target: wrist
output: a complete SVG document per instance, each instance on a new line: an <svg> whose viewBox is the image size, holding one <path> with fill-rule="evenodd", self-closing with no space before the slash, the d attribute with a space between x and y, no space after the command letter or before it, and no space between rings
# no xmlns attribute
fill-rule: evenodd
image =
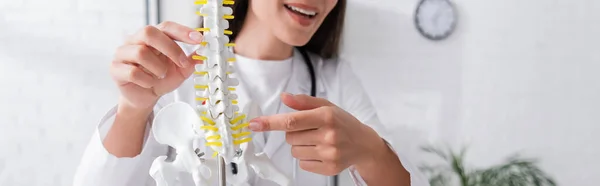
<svg viewBox="0 0 600 186"><path fill-rule="evenodd" d="M389 155L391 151L384 140L379 136L379 134L371 128L365 125L369 137L364 146L363 151L365 156L361 159L356 162L355 167L370 167L377 166L377 163L382 160L386 160Z"/></svg>
<svg viewBox="0 0 600 186"><path fill-rule="evenodd" d="M390 185L399 186L401 185L406 186L410 185L411 177L410 179L410 174L403 166L394 150L388 144L376 131L369 127L368 128L371 134L367 135L369 140L370 145L363 148L363 154L368 154L363 159L356 164L354 164L354 167L364 182L370 185ZM381 167L386 167L386 169L381 169Z"/></svg>
<svg viewBox="0 0 600 186"><path fill-rule="evenodd" d="M121 118L125 118L130 120L134 120L145 119L153 112L154 104L151 104L151 106L143 107L137 107L129 103L125 100L121 99L118 104L117 107L117 116Z"/></svg>

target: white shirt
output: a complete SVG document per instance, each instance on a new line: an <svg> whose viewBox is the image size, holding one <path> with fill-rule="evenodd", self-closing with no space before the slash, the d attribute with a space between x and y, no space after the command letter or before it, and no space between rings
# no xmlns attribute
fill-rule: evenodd
<svg viewBox="0 0 600 186"><path fill-rule="evenodd" d="M152 186L156 184L149 174L149 168L156 157L167 154L167 147L155 141L150 130L150 121L146 130L146 137L142 151L138 156L131 158L118 158L107 152L102 143L103 139L113 123L116 111L116 105L101 120L85 151L75 175L74 186ZM296 49L292 58L281 61L259 61L237 55L236 71L240 84L236 89L240 106L244 105L246 100L254 100L259 102L264 115L291 112L295 111L280 102L279 97L280 93L284 91L294 94L310 94L311 85L310 80L310 75L301 55ZM351 114L359 120L376 131L385 139L391 139L383 126L380 122L376 113L360 82L348 64L334 59L324 60L318 56L309 54L315 69L317 84L317 97L325 98ZM253 141L257 150L265 152L271 159L277 167L291 178L294 168L291 153L291 146L285 142L285 132L274 131L268 134L254 133ZM174 101L175 96L182 101L194 104L193 79L189 78L175 92L162 96L155 107L153 112L157 112L163 107ZM387 140L398 155L403 165L411 175L411 186L429 186L428 182L413 164L403 156L399 149L394 149L393 141ZM294 185L327 186L327 177L309 172L298 168ZM267 180L263 180L251 173L251 184L258 186L278 186ZM366 185L352 166L349 172L357 185ZM190 179L187 185L194 186ZM187 54L191 53L190 49L186 49Z"/></svg>
<svg viewBox="0 0 600 186"><path fill-rule="evenodd" d="M280 95L285 89L289 83L293 69L293 57L283 60L257 60L238 55L236 55L236 61L235 65L237 70L234 76L251 90L249 93L253 100L260 104L261 110L264 115L270 115L277 114L281 107ZM268 139L269 132L264 132L265 138Z"/></svg>

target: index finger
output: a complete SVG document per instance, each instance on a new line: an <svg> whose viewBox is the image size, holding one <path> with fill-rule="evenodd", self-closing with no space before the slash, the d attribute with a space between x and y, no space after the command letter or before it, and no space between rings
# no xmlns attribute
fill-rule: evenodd
<svg viewBox="0 0 600 186"><path fill-rule="evenodd" d="M269 116L262 116L251 120L249 128L254 131L287 131L285 132L300 131L320 128L325 123L320 118L315 110L306 110L304 111L299 111L290 113L280 114Z"/></svg>
<svg viewBox="0 0 600 186"><path fill-rule="evenodd" d="M160 30L166 35L170 38L174 40L190 44L198 44L202 42L203 36L199 31L174 22L167 21L159 24L157 27Z"/></svg>
<svg viewBox="0 0 600 186"><path fill-rule="evenodd" d="M149 46L168 57L172 61L181 67L186 67L190 65L189 58L175 41L179 41L191 44L197 44L202 42L202 35L197 31L179 24L171 22L163 22L155 27L153 26L148 26L143 29L131 39L128 43L132 44L145 45Z"/></svg>

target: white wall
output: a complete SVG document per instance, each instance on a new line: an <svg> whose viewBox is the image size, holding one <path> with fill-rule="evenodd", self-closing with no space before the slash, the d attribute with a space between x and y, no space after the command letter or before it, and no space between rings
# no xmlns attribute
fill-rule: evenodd
<svg viewBox="0 0 600 186"><path fill-rule="evenodd" d="M598 169L600 152L596 135L600 130L596 125L600 120L600 84L596 81L600 76L595 71L600 68L600 11L600 2L593 0L519 0L489 1L455 0L460 10L461 18L457 33L444 42L430 42L418 35L412 23L412 15L418 0L376 0L366 1L350 0L343 56L354 66L379 110L382 120L397 133L396 140L416 160L425 160L416 149L416 145L428 142L456 144L468 144L472 147L469 156L474 165L483 166L499 162L503 157L517 151L541 159L543 167L558 179L560 185L591 186L600 181ZM80 156L96 122L115 101L117 93L111 82L106 68L115 48L126 34L134 31L143 25L143 1L42 0L2 0L0 4L0 82L4 87L0 93L0 129L0 185L68 185ZM195 23L184 10L189 0L170 0L163 18L191 25Z"/></svg>
<svg viewBox="0 0 600 186"><path fill-rule="evenodd" d="M457 34L448 40L438 43L427 41L418 36L412 24L412 14L417 0L406 1L384 0L360 1L354 0L350 6L346 39L345 57L351 61L371 91L372 98L379 108L381 115L398 134L400 142L414 142L413 136L438 143L463 144L470 146L469 160L476 166L484 166L497 163L514 152L522 152L525 156L540 158L542 167L555 177L561 185L591 186L599 183L600 149L598 144L600 128L600 82L600 34L600 2L592 0L527 0L485 1L455 0L461 17ZM410 153L418 159L422 159L419 153Z"/></svg>
<svg viewBox="0 0 600 186"><path fill-rule="evenodd" d="M510 1L509 5L494 1L488 2L474 1L464 4L468 10L469 38L465 41L470 60L463 61L462 88L463 109L460 135L477 147L473 160L483 163L494 161L507 152L519 150L529 155L541 157L545 168L551 171L562 185L592 186L600 182L600 170L593 168L600 166L600 149L598 133L600 132L600 86L599 80L600 58L600 2L592 0L562 1ZM476 15L487 15L482 18Z"/></svg>
<svg viewBox="0 0 600 186"><path fill-rule="evenodd" d="M0 82L2 88L0 92L0 167L0 186L62 186L71 184L73 174L84 148L101 116L115 103L117 93L109 78L107 68L116 47L126 35L144 25L144 6L142 0L51 0L1 0L0 5Z"/></svg>

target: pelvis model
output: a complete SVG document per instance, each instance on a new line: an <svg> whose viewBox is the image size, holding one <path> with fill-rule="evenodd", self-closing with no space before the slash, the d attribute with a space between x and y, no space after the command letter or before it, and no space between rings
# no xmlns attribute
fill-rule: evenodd
<svg viewBox="0 0 600 186"><path fill-rule="evenodd" d="M149 172L159 186L169 186L178 185L181 175L188 175L192 177L196 186L209 186L218 183L239 186L249 185L249 170L253 171L261 178L270 180L282 186L290 186L290 179L275 167L267 156L263 153L255 153L254 146L251 141L252 133L248 128L249 120L260 115L260 108L250 100L240 113L235 88L239 84L237 80L231 77L234 72L233 64L236 60L231 48L235 45L230 42L228 36L233 32L228 30L229 24L228 19L234 19L233 10L227 5L233 5L234 1L226 0L203 0L194 2L199 8L197 14L203 17L204 27L196 30L204 33L204 40L192 57L203 62L196 65L194 75L195 96L196 104L192 105L177 101L165 107L156 114L152 126L152 131L157 142L172 147L177 151L174 161L168 161L166 156L160 156L154 160ZM197 141L202 141L206 150L213 152L212 156L197 147ZM225 170L223 174L217 170Z"/></svg>

